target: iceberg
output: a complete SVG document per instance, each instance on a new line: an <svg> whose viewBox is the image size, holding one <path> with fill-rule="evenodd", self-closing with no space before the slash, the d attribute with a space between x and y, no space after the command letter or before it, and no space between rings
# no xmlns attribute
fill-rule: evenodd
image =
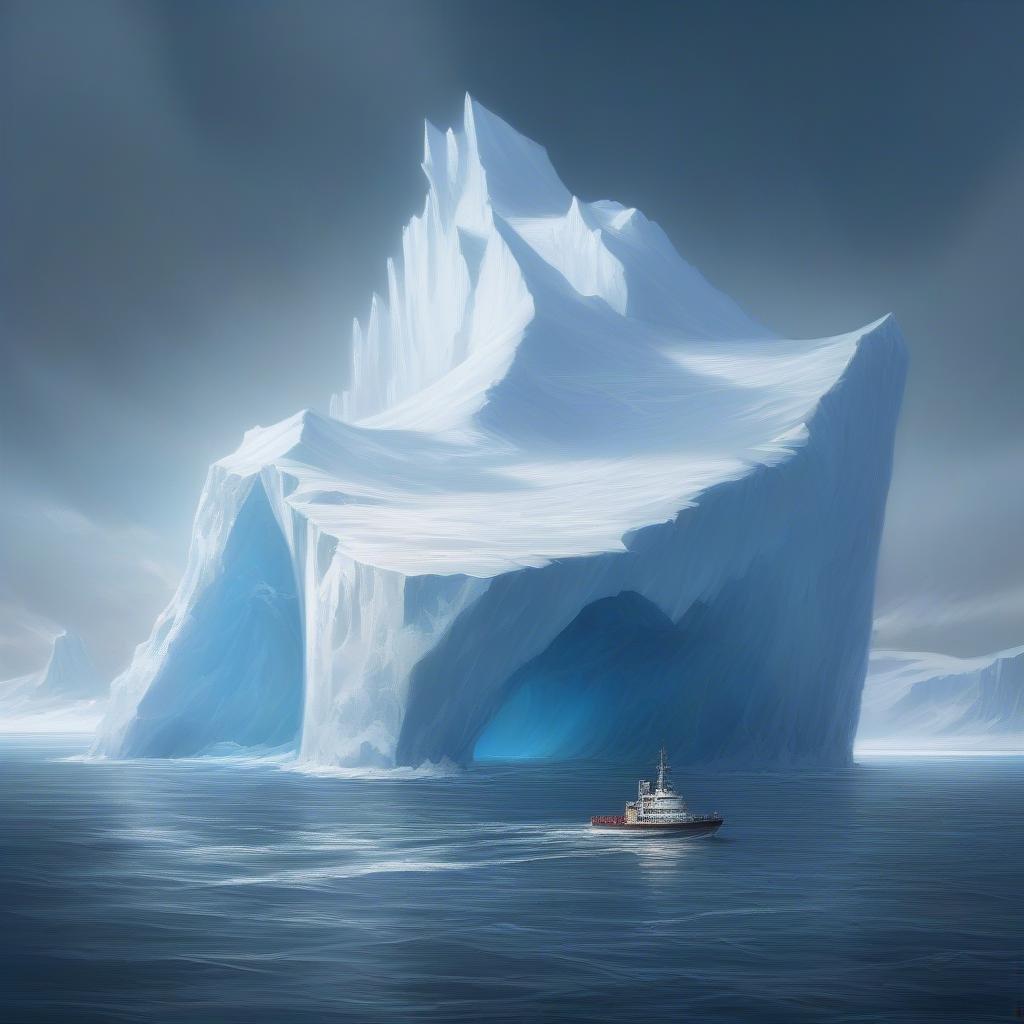
<svg viewBox="0 0 1024 1024"><path fill-rule="evenodd" d="M857 739L858 749L894 750L1024 751L1024 645L981 657L959 658L936 653L877 650L871 654Z"/></svg>
<svg viewBox="0 0 1024 1024"><path fill-rule="evenodd" d="M65 630L54 639L50 657L37 686L38 696L45 697L75 699L88 699L105 695L108 683L97 671L87 651L85 643L77 634Z"/></svg>
<svg viewBox="0 0 1024 1024"><path fill-rule="evenodd" d="M309 410L246 434L239 449L211 466L198 506L187 568L177 592L114 689L96 751L113 756L186 756L228 743L257 747L291 743L301 764L384 768L491 758L645 757L664 741L679 762L848 764L867 659L876 564L907 357L892 316L852 332L817 340L782 339L752 320L681 257L662 230L637 210L610 201L582 202L563 185L543 149L467 96L461 130L424 127L425 206L403 231L400 257L386 264L387 288L353 326L349 365L325 416Z"/></svg>
<svg viewBox="0 0 1024 1024"><path fill-rule="evenodd" d="M108 683L97 671L81 638L72 632L65 631L54 638L48 662L42 670L0 682L0 727L3 731L66 732L89 732L95 729L100 720Z"/></svg>

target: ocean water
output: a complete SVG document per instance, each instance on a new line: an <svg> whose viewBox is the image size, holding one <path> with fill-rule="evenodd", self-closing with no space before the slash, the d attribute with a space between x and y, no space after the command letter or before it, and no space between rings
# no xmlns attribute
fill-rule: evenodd
<svg viewBox="0 0 1024 1024"><path fill-rule="evenodd" d="M65 759L81 752L72 740L0 739L0 869L3 881L0 1020L14 1024L42 1021L208 1022L667 1021L865 1022L1010 1021L1024 1012L1024 758L872 759L844 773L791 775L677 773L676 782L695 810L720 810L727 820L719 836L702 840L594 833L585 823L591 813L616 812L651 768L483 767L447 777L312 778L271 763L226 761L94 763Z"/></svg>

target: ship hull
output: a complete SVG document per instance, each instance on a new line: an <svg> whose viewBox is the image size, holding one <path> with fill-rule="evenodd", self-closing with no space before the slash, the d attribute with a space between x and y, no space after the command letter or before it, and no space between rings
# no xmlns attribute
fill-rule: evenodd
<svg viewBox="0 0 1024 1024"><path fill-rule="evenodd" d="M669 823L643 823L605 822L592 820L590 827L604 831L627 832L634 834L665 835L685 836L691 838L707 837L716 833L723 823L723 819L711 819L702 821Z"/></svg>

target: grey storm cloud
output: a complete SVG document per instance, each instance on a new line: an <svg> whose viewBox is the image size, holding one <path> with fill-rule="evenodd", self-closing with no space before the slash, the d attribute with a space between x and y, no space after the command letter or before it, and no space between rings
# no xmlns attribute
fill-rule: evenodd
<svg viewBox="0 0 1024 1024"><path fill-rule="evenodd" d="M713 282L772 328L801 337L843 331L895 311L910 345L912 361L879 581L879 641L968 655L1024 642L1020 595L1024 580L1024 360L1019 273L1024 221L1024 74L1018 54L1024 8L1012 4L496 3L31 2L5 4L0 15L0 107L5 143L0 169L0 480L0 677L39 667L49 633L67 625L86 637L100 665L113 672L145 636L183 563L194 505L208 464L234 447L246 428L326 403L343 378L350 320L362 313L423 187L418 166L422 118L451 124L466 89L548 149L564 180L585 199L612 197L645 210Z"/></svg>

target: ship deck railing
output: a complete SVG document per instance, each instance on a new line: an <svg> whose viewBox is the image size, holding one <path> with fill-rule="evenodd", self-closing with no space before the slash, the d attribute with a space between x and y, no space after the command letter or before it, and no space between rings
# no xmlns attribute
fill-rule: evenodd
<svg viewBox="0 0 1024 1024"><path fill-rule="evenodd" d="M607 815L593 816L591 819L591 825L601 825L614 826L623 825L627 823L625 816ZM716 821L721 820L720 815L716 813L711 814L693 815L687 815L685 820L693 822ZM648 822L638 820L630 823L639 824L644 824Z"/></svg>

